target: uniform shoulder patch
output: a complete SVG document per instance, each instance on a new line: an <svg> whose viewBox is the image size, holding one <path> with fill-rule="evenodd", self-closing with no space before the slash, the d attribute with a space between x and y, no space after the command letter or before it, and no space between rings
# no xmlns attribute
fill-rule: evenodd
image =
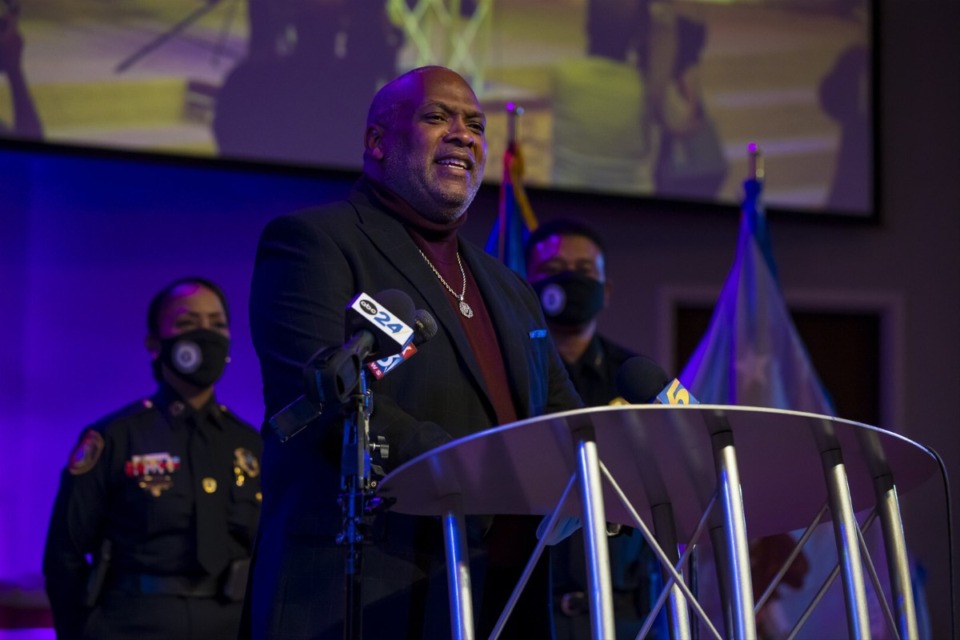
<svg viewBox="0 0 960 640"><path fill-rule="evenodd" d="M88 472L96 465L104 449L104 440L100 433L90 428L84 435L80 441L71 452L67 468L70 474L75 475L80 475Z"/></svg>

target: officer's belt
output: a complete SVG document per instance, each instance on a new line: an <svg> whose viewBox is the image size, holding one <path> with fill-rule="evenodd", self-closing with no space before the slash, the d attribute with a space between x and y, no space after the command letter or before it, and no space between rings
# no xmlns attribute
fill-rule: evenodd
<svg viewBox="0 0 960 640"><path fill-rule="evenodd" d="M588 615L590 603L585 592L581 591L572 591L561 594L555 601L555 606L558 612L564 616L573 618ZM612 596L615 616L634 619L642 616L638 610L634 590L630 589L620 589L614 588Z"/></svg>
<svg viewBox="0 0 960 640"><path fill-rule="evenodd" d="M147 595L165 595L189 597L215 597L220 591L220 584L221 580L219 576L166 576L132 573L116 573L110 577L110 587L122 591Z"/></svg>

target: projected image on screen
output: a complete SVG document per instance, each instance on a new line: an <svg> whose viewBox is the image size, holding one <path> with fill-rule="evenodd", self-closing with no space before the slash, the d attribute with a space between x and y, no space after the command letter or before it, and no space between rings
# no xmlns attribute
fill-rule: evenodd
<svg viewBox="0 0 960 640"><path fill-rule="evenodd" d="M0 0L0 135L77 145L343 169L359 169L366 106L378 87L401 72L427 63L453 66L472 82L488 114L489 158L497 158L508 143L508 102L523 108L516 127L525 154L527 184L569 190L736 204L747 169L747 144L756 141L766 158L766 203L772 207L869 217L873 214L870 0L26 0ZM486 179L498 182L501 171L491 162ZM37 115L31 128L27 106Z"/></svg>

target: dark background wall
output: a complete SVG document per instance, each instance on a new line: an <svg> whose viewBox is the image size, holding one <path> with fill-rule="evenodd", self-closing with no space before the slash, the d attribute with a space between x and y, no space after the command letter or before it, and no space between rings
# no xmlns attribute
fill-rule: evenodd
<svg viewBox="0 0 960 640"><path fill-rule="evenodd" d="M58 474L83 425L153 389L144 348L144 309L153 292L174 277L198 272L223 283L233 304L234 360L220 389L221 400L255 423L261 418L258 374L246 323L247 290L257 234L268 218L297 207L340 197L353 181L350 175L330 174L320 177L252 173L223 167L144 161L136 157L38 153L12 149L0 152L0 287L5 303L0 318L0 425L4 437L7 481L0 484L0 581L37 585L42 542ZM881 319L880 425L938 450L955 476L960 474L960 370L960 259L960 4L952 0L882 0L880 9L881 157L880 224L868 225L772 214L770 225L785 298L796 308L830 311L876 312ZM536 191L530 196L540 219L572 214L592 222L607 237L615 297L600 326L609 336L659 359L672 374L684 363L675 359L672 316L677 303L690 300L711 306L734 257L737 212ZM928 593L936 638L948 635L950 600L945 497L935 479L901 497L909 545L928 573ZM494 220L496 188L486 187L473 208L466 235L481 243Z"/></svg>

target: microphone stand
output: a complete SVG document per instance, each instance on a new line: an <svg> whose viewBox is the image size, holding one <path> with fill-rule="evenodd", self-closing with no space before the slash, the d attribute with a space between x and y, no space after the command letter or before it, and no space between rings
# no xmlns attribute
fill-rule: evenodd
<svg viewBox="0 0 960 640"><path fill-rule="evenodd" d="M340 492L338 497L342 518L342 527L336 538L337 543L345 546L345 586L344 640L362 640L362 545L370 535L370 528L366 521L371 514L388 507L390 502L372 495L377 482L371 478L372 471L383 476L383 469L370 460L375 452L380 462L389 456L389 447L381 436L371 445L369 430L372 411L372 391L368 388L364 361L374 348L376 337L368 331L358 331L342 346L324 348L314 355L304 368L305 394L280 411L267 422L284 443L322 413L325 404L344 407L340 469Z"/></svg>
<svg viewBox="0 0 960 640"><path fill-rule="evenodd" d="M337 538L338 543L345 545L345 591L344 640L360 640L362 636L362 568L363 554L362 545L370 531L364 519L380 503L370 495L376 484L371 478L371 451L379 451L382 458L387 456L387 444L370 444L369 423L372 407L372 393L367 386L366 374L361 366L358 385L351 397L353 408L344 419L341 465L341 492L339 498L342 514L342 529Z"/></svg>

